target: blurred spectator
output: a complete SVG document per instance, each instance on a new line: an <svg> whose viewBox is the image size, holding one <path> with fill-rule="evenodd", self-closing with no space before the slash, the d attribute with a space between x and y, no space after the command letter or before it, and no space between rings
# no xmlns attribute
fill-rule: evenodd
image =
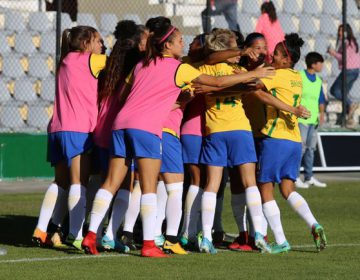
<svg viewBox="0 0 360 280"><path fill-rule="evenodd" d="M284 33L280 23L277 17L276 10L274 5L271 0L262 4L261 9L261 14L256 25L255 32L263 34L267 43L268 49L268 53L269 57L272 55L276 46L279 42L284 40Z"/></svg>
<svg viewBox="0 0 360 280"><path fill-rule="evenodd" d="M326 103L322 85L322 79L316 74L322 71L324 59L318 52L311 52L306 55L305 62L306 60L307 69L300 71L303 83L303 91L300 104L308 109L311 113L311 117L307 119L303 119L299 118L299 125L302 141L302 158L304 169L304 182L300 179L300 175L296 180L295 185L299 188L308 188L312 185L319 187L326 187L326 184L319 181L313 175L314 154L317 144L317 138L318 126L323 124L324 120L325 103Z"/></svg>
<svg viewBox="0 0 360 280"><path fill-rule="evenodd" d="M63 13L67 13L69 14L72 21L75 22L77 21L78 5L78 1L76 0L62 0L62 11ZM46 0L46 11L57 11L57 8L58 0Z"/></svg>
<svg viewBox="0 0 360 280"><path fill-rule="evenodd" d="M231 30L240 32L240 28L237 21L237 11L238 1L236 0L210 0L210 7L208 7L201 13L203 29L205 33L209 33L211 31L209 26L208 28L207 25L207 17L210 16L220 15L223 14L229 26L230 31Z"/></svg>
<svg viewBox="0 0 360 280"><path fill-rule="evenodd" d="M352 87L359 75L360 67L360 60L359 47L356 39L354 36L351 26L348 23L346 26L346 32L347 36L345 41L346 49L346 75L347 93L350 93ZM342 51L343 25L340 25L338 29L337 44L337 50L332 49L334 48L329 47L328 53L337 59L341 72L333 84L330 89L330 93L338 100L342 100L342 78L343 72ZM346 102L348 110L347 121L347 126L352 127L355 125L354 117L354 113L359 106L359 103L355 102L354 98L348 94L346 96ZM357 91L356 94L360 94Z"/></svg>

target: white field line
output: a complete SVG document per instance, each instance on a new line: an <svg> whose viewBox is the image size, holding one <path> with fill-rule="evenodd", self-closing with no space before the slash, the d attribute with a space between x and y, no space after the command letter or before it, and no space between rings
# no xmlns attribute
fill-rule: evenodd
<svg viewBox="0 0 360 280"><path fill-rule="evenodd" d="M120 254L115 254L111 255L103 255L93 256L89 255L77 256L57 257L41 258L26 258L20 259L4 260L0 261L0 264L7 263L25 263L34 262L53 261L65 260L84 259L89 259L108 258L123 257L127 257L130 255Z"/></svg>

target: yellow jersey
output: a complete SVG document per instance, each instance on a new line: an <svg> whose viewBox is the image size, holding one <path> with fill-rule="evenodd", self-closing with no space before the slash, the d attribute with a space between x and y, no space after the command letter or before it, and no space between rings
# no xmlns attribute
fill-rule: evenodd
<svg viewBox="0 0 360 280"><path fill-rule="evenodd" d="M241 100L241 94L239 93L229 91L227 94L225 90L220 93L217 93L205 96L206 107L206 111L205 115L206 119L206 136L212 133L239 130L251 131L250 123L245 114ZM226 63L220 63L213 65L204 65L198 68L202 73L213 76L219 76L232 75L234 72L234 68Z"/></svg>
<svg viewBox="0 0 360 280"><path fill-rule="evenodd" d="M295 107L299 105L301 101L302 91L302 81L301 76L298 71L291 69L277 69L275 76L273 76L261 79L266 88L272 95L288 105ZM263 129L261 130L264 135L274 138L290 140L296 142L301 142L301 137L297 117L294 115L284 111L278 110L271 106L266 106L266 123Z"/></svg>

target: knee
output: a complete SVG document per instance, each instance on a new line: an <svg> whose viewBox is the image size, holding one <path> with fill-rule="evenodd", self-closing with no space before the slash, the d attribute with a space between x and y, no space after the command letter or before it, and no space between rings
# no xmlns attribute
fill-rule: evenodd
<svg viewBox="0 0 360 280"><path fill-rule="evenodd" d="M287 200L290 195L294 190L291 188L280 188L280 192L283 198Z"/></svg>

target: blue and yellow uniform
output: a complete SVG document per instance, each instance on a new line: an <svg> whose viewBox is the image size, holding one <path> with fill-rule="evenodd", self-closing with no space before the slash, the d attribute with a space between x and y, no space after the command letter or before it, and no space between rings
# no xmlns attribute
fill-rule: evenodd
<svg viewBox="0 0 360 280"><path fill-rule="evenodd" d="M289 179L295 181L299 170L301 158L301 137L297 117L290 113L276 109L271 106L266 106L266 123L261 132L265 135L260 152L258 171L258 181L262 183L271 182L280 183L282 179ZM296 71L292 69L277 69L275 76L261 79L267 90L275 97L279 99L283 102L294 107L300 104L302 93L302 80L300 74Z"/></svg>
<svg viewBox="0 0 360 280"><path fill-rule="evenodd" d="M206 121L206 136L201 158L201 163L214 166L227 166L231 167L243 164L257 161L253 138L249 121L245 114L241 100L241 93L226 91L221 92L221 93L206 95L205 99L206 103L206 111L205 115ZM235 68L225 63L221 63L214 65L205 65L199 68L202 73L214 76L232 75Z"/></svg>

